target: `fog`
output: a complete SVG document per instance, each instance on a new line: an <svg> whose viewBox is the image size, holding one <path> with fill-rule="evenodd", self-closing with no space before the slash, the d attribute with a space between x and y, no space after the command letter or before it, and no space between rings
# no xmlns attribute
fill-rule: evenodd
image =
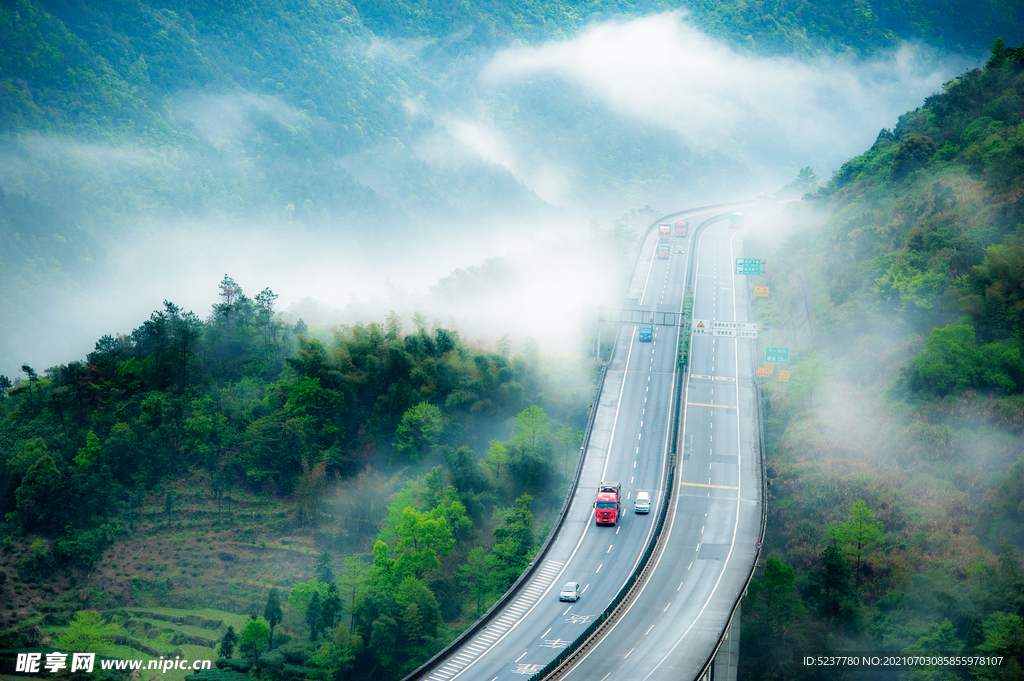
<svg viewBox="0 0 1024 681"><path fill-rule="evenodd" d="M28 317L0 319L0 373L14 377L23 362L39 369L85 357L101 334L129 333L166 299L206 317L225 272L250 295L270 286L289 322L311 310L320 325L380 321L393 308L409 320L413 312L456 326L465 337L537 339L544 350L571 351L580 347L580 306L612 301L622 294L623 258L589 227L592 219L608 230L619 215L648 203L663 213L777 189L808 164L823 178L870 145L878 133L968 65L954 60L939 63L920 46L909 46L876 61L824 56L813 63L740 54L694 29L679 11L639 19L594 24L572 39L478 55L455 68L444 97L411 89L399 104L409 117L409 127L389 140L351 153L337 152L334 166L341 175L389 205L389 216L367 221L334 213L317 223L284 215L231 217L215 205L204 214L186 215L137 201L109 207L110 216L87 216L75 223L98 242L95 268L55 292L39 286ZM68 210L97 182L113 185L144 172L182 185L193 170L174 152L55 138L22 136L9 145L0 169L1 187ZM180 93L169 109L203 141L219 150L221 167L232 182L247 177L234 169L253 162L240 147L253 134L251 112L258 111L298 135L311 118L278 97L247 93ZM615 166L577 151L588 145L600 153L601 140L642 130L649 144L671 150L719 154L717 170L706 172L697 160L683 173L649 183L643 173L619 185L608 180L637 159L620 153ZM422 56L421 43L375 41L365 47L365 57L398 55L407 68L442 69ZM536 99L538 82L558 81L563 98L580 98L568 114L551 115L542 105L567 103ZM284 159L286 173L308 172L301 158ZM515 115L495 116L496 101ZM604 125L591 139L588 125Z"/></svg>
<svg viewBox="0 0 1024 681"><path fill-rule="evenodd" d="M870 60L822 55L813 65L790 58L763 58L739 54L688 25L682 11L627 21L610 21L592 26L575 39L532 47L519 47L499 52L480 73L481 83L494 87L540 74L553 74L582 87L619 112L638 122L654 123L673 131L696 149L713 149L747 161L769 189L790 180L796 168L811 165L825 178L847 159L868 149L881 128L892 128L898 116L921 105L927 96L939 90L942 82L976 64L954 59L937 65L932 51L926 45L907 45L882 58Z"/></svg>

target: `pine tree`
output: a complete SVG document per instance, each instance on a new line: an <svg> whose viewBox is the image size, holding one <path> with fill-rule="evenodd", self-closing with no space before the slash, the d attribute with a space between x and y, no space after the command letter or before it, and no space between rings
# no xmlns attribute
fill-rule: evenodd
<svg viewBox="0 0 1024 681"><path fill-rule="evenodd" d="M314 591L306 610L306 621L310 628L310 640L316 642L322 616L322 608L320 594Z"/></svg>
<svg viewBox="0 0 1024 681"><path fill-rule="evenodd" d="M233 627L229 625L228 629L223 636L220 643L220 651L222 656L226 658L231 658L233 655L234 649L238 642L238 638Z"/></svg>
<svg viewBox="0 0 1024 681"><path fill-rule="evenodd" d="M278 588L271 588L269 595L264 611L264 617L268 622L270 630L268 650L273 650L273 635L274 627L282 621L283 615Z"/></svg>

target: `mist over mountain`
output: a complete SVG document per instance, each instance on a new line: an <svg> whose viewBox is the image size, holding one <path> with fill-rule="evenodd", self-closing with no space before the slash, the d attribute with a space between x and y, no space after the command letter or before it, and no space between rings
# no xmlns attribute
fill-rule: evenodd
<svg viewBox="0 0 1024 681"><path fill-rule="evenodd" d="M21 1L0 9L0 62L4 65L0 146L4 238L9 247L0 312L0 364L6 373L28 360L44 366L88 349L97 334L129 330L134 319L168 296L200 311L213 302L198 295L225 272L256 268L291 272L303 255L316 253L324 268L351 272L380 255L381 276L347 281L365 294L410 271L400 255L422 247L457 254L452 269L506 253L478 248L497 234L579 228L594 217L607 225L630 209L650 205L664 211L774 189L810 163L825 175L866 144L889 119L929 94L980 52L981 37L952 49L940 40L909 47L888 35L865 43L854 26L821 42L799 20L810 7L764 11L784 19L777 30L799 49L737 47L737 35L754 23L711 21L721 10L695 6L680 13L668 5L532 3L518 20L492 7L469 5L452 15L438 5L320 3L298 9L280 2L230 5ZM350 295L336 286L299 291L282 282L276 289L291 302L311 295L341 305ZM425 267L412 287L424 291L446 273ZM1003 9L994 5L976 13L975 35ZM898 31L894 35L921 41L926 33ZM864 61L843 52L856 48Z"/></svg>

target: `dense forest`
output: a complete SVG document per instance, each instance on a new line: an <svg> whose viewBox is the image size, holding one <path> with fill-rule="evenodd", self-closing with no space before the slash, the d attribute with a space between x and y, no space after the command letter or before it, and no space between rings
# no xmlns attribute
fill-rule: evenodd
<svg viewBox="0 0 1024 681"><path fill-rule="evenodd" d="M415 317L416 331L406 334L396 313L383 322L311 334L302 321L290 328L274 313L277 295L267 288L250 298L230 276L219 284L219 301L204 320L168 301L129 336L103 336L86 359L39 371L25 364L18 380L0 377L0 485L3 517L0 589L7 607L0 648L33 645L39 623L62 637L83 636L107 649L108 637L142 652L173 652L176 644L219 645L224 667L245 671L256 664L292 677L296 666L312 678L398 678L442 646L518 577L549 530L541 521L553 520L575 466L593 384L587 368L545 358L534 343L512 356L507 338L491 350L468 346L456 332ZM240 658L232 658L232 638L153 634L133 607L197 606L201 602L231 612L263 614L239 627ZM211 561L172 549L184 536L220 551ZM113 625L76 612L84 607L115 612ZM253 644L255 626L267 641Z"/></svg>
<svg viewBox="0 0 1024 681"><path fill-rule="evenodd" d="M754 237L752 243L773 253L768 277L775 298L758 309L776 329L786 329L806 306L811 322L809 340L796 344L792 383L768 382L765 393L770 489L767 560L743 603L743 678L826 678L793 657L800 652L851 651L1006 655L1002 669L918 669L906 678L1020 678L1024 648L1024 563L1022 446L1024 371L1020 284L1024 269L1024 218L1019 201L1024 185L1024 133L1020 105L1024 89L1024 51L997 40L985 67L965 72L881 134L870 150L846 163L830 181L804 195L786 214L799 228L776 247L769 236Z"/></svg>

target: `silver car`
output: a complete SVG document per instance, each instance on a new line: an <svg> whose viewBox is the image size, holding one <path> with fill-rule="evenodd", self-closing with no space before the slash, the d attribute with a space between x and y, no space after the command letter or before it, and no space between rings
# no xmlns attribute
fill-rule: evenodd
<svg viewBox="0 0 1024 681"><path fill-rule="evenodd" d="M569 582L562 587L559 596L559 601L578 601L581 595L579 582Z"/></svg>

